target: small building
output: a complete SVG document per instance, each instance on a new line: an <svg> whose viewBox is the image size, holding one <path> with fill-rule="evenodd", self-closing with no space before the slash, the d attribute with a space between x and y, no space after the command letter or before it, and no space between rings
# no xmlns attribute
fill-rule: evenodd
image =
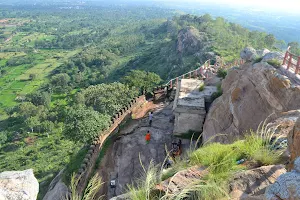
<svg viewBox="0 0 300 200"><path fill-rule="evenodd" d="M204 84L202 80L192 79L181 79L178 89L176 89L176 94L173 107L173 112L175 116L174 128L173 135L182 135L187 133L190 131L198 132L202 132L204 122L206 114L205 102L210 102L212 94L217 91L216 86L205 86L204 90L200 92L200 86Z"/></svg>

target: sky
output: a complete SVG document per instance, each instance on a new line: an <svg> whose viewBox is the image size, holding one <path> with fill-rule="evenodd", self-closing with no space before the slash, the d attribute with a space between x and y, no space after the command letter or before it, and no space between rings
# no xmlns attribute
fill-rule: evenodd
<svg viewBox="0 0 300 200"><path fill-rule="evenodd" d="M265 10L279 10L289 12L300 13L300 0L185 0L185 2L193 2L198 3L196 2L203 3L209 3L222 4L236 6L250 6L258 9ZM175 2L178 0L156 0L159 1L171 2Z"/></svg>

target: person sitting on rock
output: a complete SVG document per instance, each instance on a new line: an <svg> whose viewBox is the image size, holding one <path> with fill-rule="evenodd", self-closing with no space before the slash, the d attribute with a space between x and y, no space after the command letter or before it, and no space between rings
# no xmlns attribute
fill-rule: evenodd
<svg viewBox="0 0 300 200"><path fill-rule="evenodd" d="M149 144L151 137L150 131L149 130L145 136L146 145L147 144Z"/></svg>

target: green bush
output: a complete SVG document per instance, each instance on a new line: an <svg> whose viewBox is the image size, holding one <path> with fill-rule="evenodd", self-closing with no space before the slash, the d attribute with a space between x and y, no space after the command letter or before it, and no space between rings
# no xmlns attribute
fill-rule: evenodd
<svg viewBox="0 0 300 200"><path fill-rule="evenodd" d="M258 63L262 61L263 57L259 57L255 59L253 63L253 64Z"/></svg>
<svg viewBox="0 0 300 200"><path fill-rule="evenodd" d="M272 67L279 68L281 66L281 62L280 61L276 59L272 59L272 60L267 61L268 64L274 66Z"/></svg>
<svg viewBox="0 0 300 200"><path fill-rule="evenodd" d="M217 76L224 79L227 75L227 70L222 68L220 68L217 72Z"/></svg>
<svg viewBox="0 0 300 200"><path fill-rule="evenodd" d="M88 146L84 146L83 148L79 150L77 154L73 155L70 159L70 161L67 165L65 171L64 169L63 178L63 182L69 185L70 182L71 184L71 178L72 174L77 173L88 151Z"/></svg>
<svg viewBox="0 0 300 200"><path fill-rule="evenodd" d="M203 81L200 85L199 90L200 92L204 90L205 89L205 85Z"/></svg>
<svg viewBox="0 0 300 200"><path fill-rule="evenodd" d="M217 98L221 96L223 93L221 86L221 84L218 84L217 87L217 92L214 92L212 95L212 101L213 101Z"/></svg>

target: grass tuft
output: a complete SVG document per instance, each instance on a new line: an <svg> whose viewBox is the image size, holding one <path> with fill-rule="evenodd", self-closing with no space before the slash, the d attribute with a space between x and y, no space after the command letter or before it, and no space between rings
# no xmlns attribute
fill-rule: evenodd
<svg viewBox="0 0 300 200"><path fill-rule="evenodd" d="M79 194L77 190L79 179L76 178L74 173L71 178L71 182L69 187L71 192L71 193L62 199L67 200L102 200L103 198L103 196L101 196L97 198L96 195L103 185L103 183L101 177L97 174L94 175L89 182L83 194L84 195Z"/></svg>
<svg viewBox="0 0 300 200"><path fill-rule="evenodd" d="M277 59L273 59L266 62L269 63L267 64L274 66L272 67L279 68L281 66L281 62Z"/></svg>
<svg viewBox="0 0 300 200"><path fill-rule="evenodd" d="M199 90L200 92L204 90L205 89L205 85L203 81L200 85Z"/></svg>

